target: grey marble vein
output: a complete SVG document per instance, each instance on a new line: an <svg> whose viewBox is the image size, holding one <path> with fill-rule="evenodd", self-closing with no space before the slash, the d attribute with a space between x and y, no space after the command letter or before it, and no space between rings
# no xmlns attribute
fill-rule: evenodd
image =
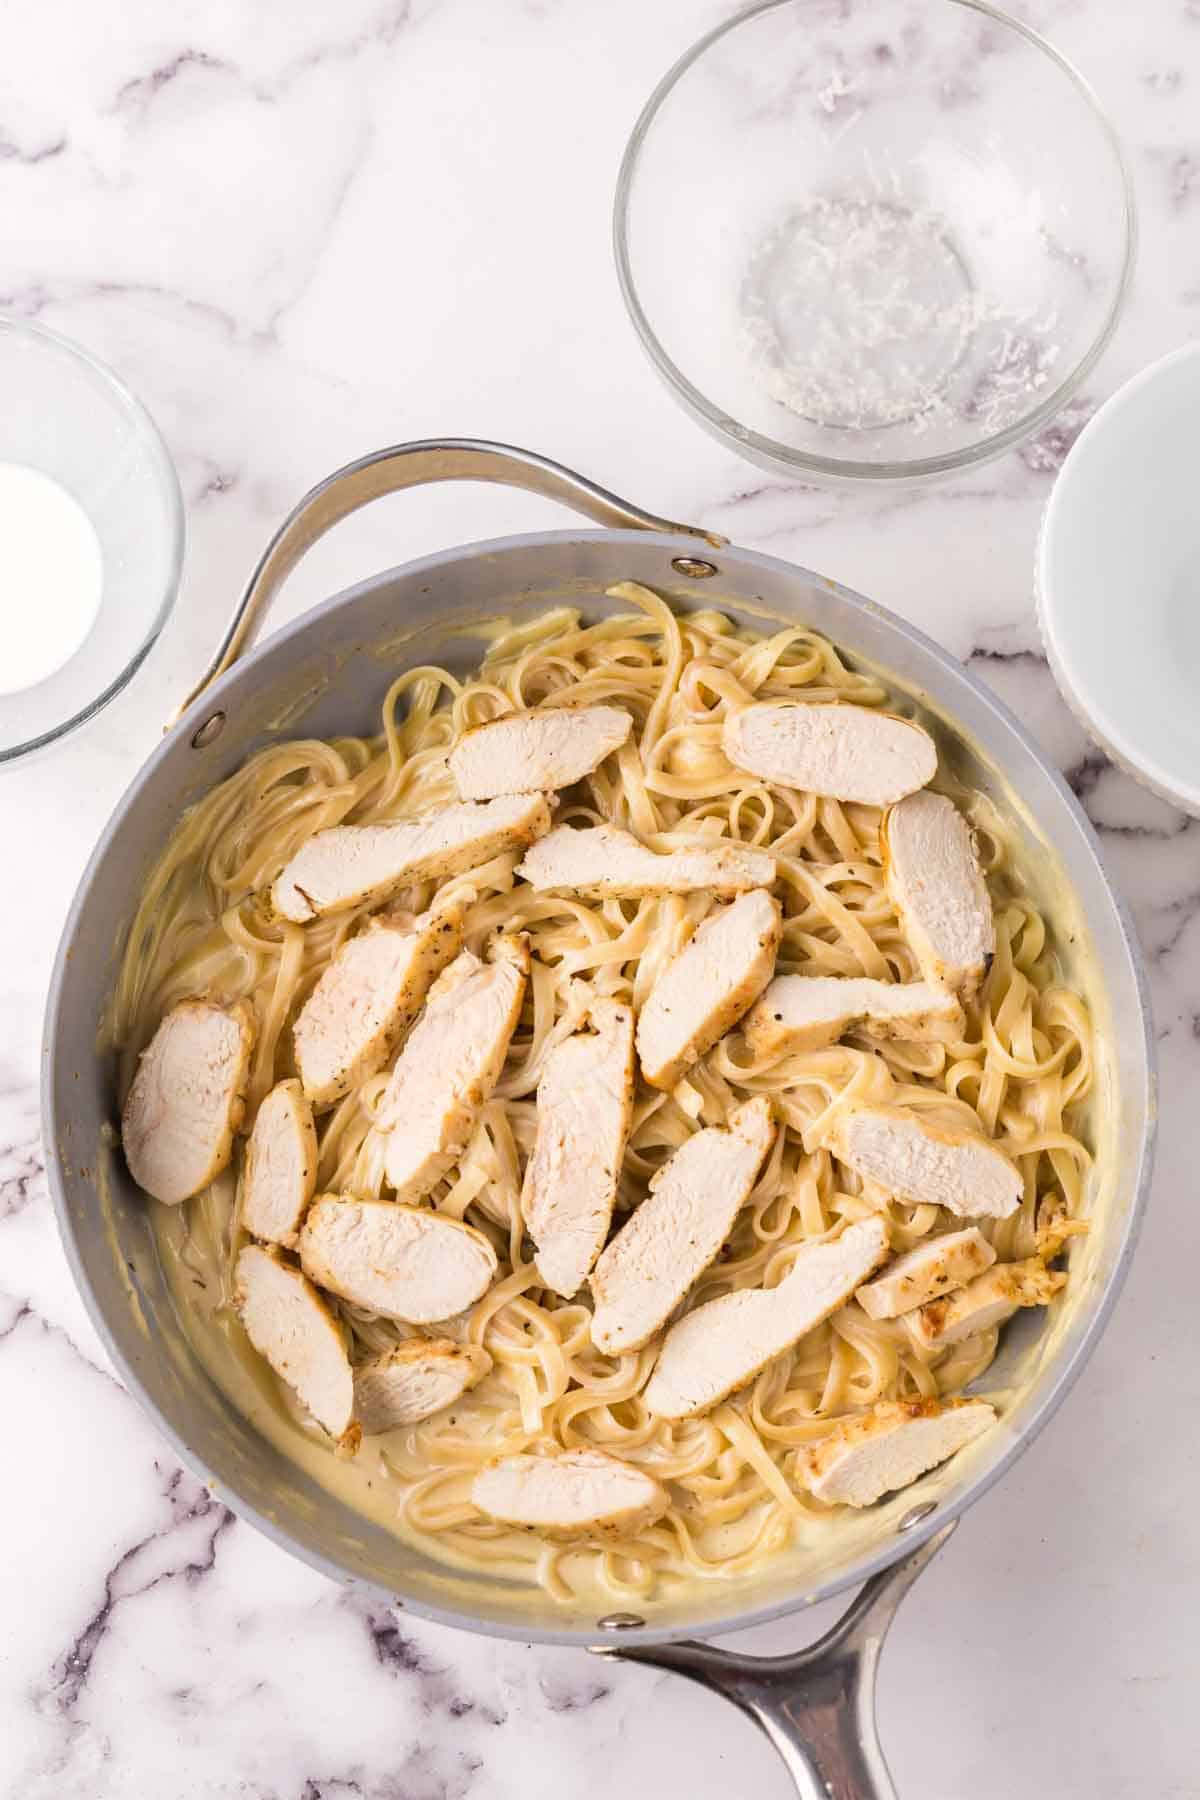
<svg viewBox="0 0 1200 1800"><path fill-rule="evenodd" d="M231 63L198 49L182 49L143 75L127 80L117 92L112 103L113 112L143 116L156 97L166 88L178 80L185 71L231 75L236 76L237 71Z"/></svg>
<svg viewBox="0 0 1200 1800"><path fill-rule="evenodd" d="M465 1693L452 1665L436 1656L428 1646L402 1627L394 1612L352 1600L351 1607L365 1626L379 1667L394 1677L415 1685L419 1705L427 1712L440 1712L456 1719L471 1717L491 1725L503 1725L507 1714L483 1698Z"/></svg>
<svg viewBox="0 0 1200 1800"><path fill-rule="evenodd" d="M0 1345L8 1344L15 1349L17 1333L33 1331L51 1336L68 1351L70 1357L91 1374L99 1376L124 1398L125 1390L111 1371L86 1352L65 1327L47 1316L29 1298L8 1292L0 1288Z"/></svg>
<svg viewBox="0 0 1200 1800"><path fill-rule="evenodd" d="M65 136L54 138L31 147L22 145L0 126L0 162L14 162L30 167L35 167L62 155L68 149L68 140Z"/></svg>
<svg viewBox="0 0 1200 1800"><path fill-rule="evenodd" d="M193 323L200 323L217 330L230 341L245 340L264 345L272 341L270 333L247 329L231 312L164 286L150 283L92 279L36 281L24 286L11 287L0 293L0 311L17 317L39 320L48 312L97 302L113 302L123 305L147 301L159 303L183 314Z"/></svg>
<svg viewBox="0 0 1200 1800"><path fill-rule="evenodd" d="M258 98L268 103L286 97L298 79L312 69L356 59L370 49L389 49L413 18L412 0L389 0L362 29L320 41L286 61L271 77L250 79L236 63L198 47L182 47L141 75L125 81L114 95L110 108L114 113L133 116L140 121L162 93L183 78L196 73L229 78L248 85Z"/></svg>
<svg viewBox="0 0 1200 1800"><path fill-rule="evenodd" d="M136 1601L163 1582L181 1580L192 1585L214 1571L219 1539L235 1525L234 1514L177 1467L166 1472L162 1493L167 1507L168 1523L126 1549L104 1575L102 1597L74 1640L55 1663L39 1700L65 1714L71 1714L78 1704L116 1609Z"/></svg>

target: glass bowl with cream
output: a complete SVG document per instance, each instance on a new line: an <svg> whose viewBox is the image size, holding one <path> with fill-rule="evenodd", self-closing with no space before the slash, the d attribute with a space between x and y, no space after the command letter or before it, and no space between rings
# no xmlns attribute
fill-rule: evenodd
<svg viewBox="0 0 1200 1800"><path fill-rule="evenodd" d="M0 761L10 760L51 742L100 710L129 680L160 633L178 591L184 544L184 508L172 460L149 414L112 372L76 344L40 326L0 317L0 611L4 649L0 659Z"/></svg>

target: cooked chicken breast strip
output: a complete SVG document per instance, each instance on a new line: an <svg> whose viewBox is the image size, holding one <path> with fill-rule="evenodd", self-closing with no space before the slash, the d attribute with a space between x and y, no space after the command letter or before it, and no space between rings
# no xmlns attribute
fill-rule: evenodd
<svg viewBox="0 0 1200 1800"><path fill-rule="evenodd" d="M937 771L937 750L931 736L918 725L898 716L850 703L819 703L786 701L754 703L728 716L723 727L723 747L729 762L761 779L846 802L885 807L924 787Z"/></svg>
<svg viewBox="0 0 1200 1800"><path fill-rule="evenodd" d="M293 1033L296 1063L307 1095L316 1108L331 1106L384 1066L419 1010L433 981L461 949L465 908L455 904L430 910L412 921L384 916L371 920L364 929L341 945L300 1010Z"/></svg>
<svg viewBox="0 0 1200 1800"><path fill-rule="evenodd" d="M857 977L785 975L776 977L745 1018L741 1029L755 1057L777 1056L819 1049L838 1042L851 1029L878 1040L951 1041L965 1029L964 1014L953 994L929 982L897 983Z"/></svg>
<svg viewBox="0 0 1200 1800"><path fill-rule="evenodd" d="M725 1127L713 1127L693 1133L653 1178L648 1195L598 1259L590 1279L595 1305L591 1329L592 1342L605 1354L615 1355L641 1347L652 1337L718 1253L748 1197L776 1135L769 1102L761 1096L738 1107Z"/></svg>
<svg viewBox="0 0 1200 1800"><path fill-rule="evenodd" d="M637 1045L643 1076L650 1085L667 1090L733 1026L760 993L772 974L782 931L780 903L763 889L750 891L705 919L655 984L638 1018Z"/></svg>
<svg viewBox="0 0 1200 1800"><path fill-rule="evenodd" d="M628 832L607 825L586 828L558 827L533 846L515 872L541 891L577 891L601 896L682 893L711 888L717 894L732 894L756 887L770 886L777 876L774 859L760 852L719 840L710 848L685 848L662 853L652 850Z"/></svg>
<svg viewBox="0 0 1200 1800"><path fill-rule="evenodd" d="M356 1417L363 1432L371 1436L412 1424L446 1409L485 1376L492 1366L492 1358L480 1347L458 1345L451 1340L418 1338L404 1342L354 1368L354 1400Z"/></svg>
<svg viewBox="0 0 1200 1800"><path fill-rule="evenodd" d="M649 1409L663 1418L680 1419L699 1414L752 1380L764 1367L845 1304L888 1255L888 1233L883 1219L875 1216L848 1226L836 1240L813 1244L801 1250L786 1278L776 1288L736 1290L692 1310L668 1329L657 1364L641 1397Z"/></svg>
<svg viewBox="0 0 1200 1800"><path fill-rule="evenodd" d="M925 977L970 999L982 980L996 947L991 903L969 825L949 799L926 791L903 800L886 814L881 829L887 891Z"/></svg>
<svg viewBox="0 0 1200 1800"><path fill-rule="evenodd" d="M838 1113L826 1138L827 1147L840 1161L909 1204L929 1203L943 1206L959 1216L1005 1218L1016 1210L1023 1194L1022 1173L1000 1147L972 1132L947 1130L926 1122L920 1115L902 1107L851 1104Z"/></svg>
<svg viewBox="0 0 1200 1800"><path fill-rule="evenodd" d="M299 1254L304 1271L319 1286L355 1304L389 1317L420 1325L443 1321L472 1305L489 1287L498 1267L497 1256L483 1233L428 1209L326 1194L312 1203L299 1238Z"/></svg>
<svg viewBox="0 0 1200 1800"><path fill-rule="evenodd" d="M181 1001L166 1014L141 1058L123 1110L122 1139L127 1164L135 1182L158 1201L175 1205L206 1188L230 1163L235 1134L242 1121L255 1029L254 1013L246 1002L227 1008L207 999Z"/></svg>
<svg viewBox="0 0 1200 1800"><path fill-rule="evenodd" d="M261 1103L245 1150L241 1215L242 1226L257 1238L292 1246L316 1185L318 1150L312 1113L298 1080L286 1080L276 1085Z"/></svg>
<svg viewBox="0 0 1200 1800"><path fill-rule="evenodd" d="M565 1299L576 1294L607 1238L632 1112L634 1084L634 1026L632 1009L613 1000L596 1000L591 1009L588 1029L577 1032L548 1051L537 1093L537 1136L525 1173L521 1204L526 1225L536 1245L536 1265L542 1282Z"/></svg>
<svg viewBox="0 0 1200 1800"><path fill-rule="evenodd" d="M252 1345L295 1392L305 1408L333 1438L350 1440L358 1434L353 1426L354 1384L342 1327L311 1282L294 1265L284 1260L276 1249L247 1244L240 1252L235 1269L234 1301Z"/></svg>
<svg viewBox="0 0 1200 1800"><path fill-rule="evenodd" d="M865 1312L873 1319L891 1319L910 1312L956 1288L961 1288L996 1262L996 1251L976 1227L937 1236L894 1259L875 1281L859 1288L855 1297Z"/></svg>
<svg viewBox="0 0 1200 1800"><path fill-rule="evenodd" d="M526 940L508 936L496 942L493 961L485 964L470 952L463 952L441 977L398 1057L377 1114L376 1127L386 1135L385 1174L399 1201L416 1201L427 1195L465 1150L481 1106L488 1098L502 1071L510 1042L520 1016L530 962Z"/></svg>
<svg viewBox="0 0 1200 1800"><path fill-rule="evenodd" d="M1007 1322L1019 1308L1048 1305L1065 1284L1065 1274L1047 1269L1039 1258L1013 1263L997 1263L957 1292L929 1302L916 1311L905 1315L905 1322L915 1342L924 1350L937 1350Z"/></svg>
<svg viewBox="0 0 1200 1800"><path fill-rule="evenodd" d="M555 791L573 784L591 772L629 737L634 720L625 709L606 705L553 707L511 714L469 730L451 752L448 764L461 800L480 800L502 795Z"/></svg>
<svg viewBox="0 0 1200 1800"><path fill-rule="evenodd" d="M995 1423L995 1408L981 1400L928 1400L878 1403L871 1413L839 1423L828 1436L805 1448L798 1457L797 1470L815 1497L827 1503L866 1507L890 1492L903 1488L980 1436Z"/></svg>
<svg viewBox="0 0 1200 1800"><path fill-rule="evenodd" d="M598 1451L577 1449L550 1456L516 1455L498 1460L475 1475L472 1491L473 1504L482 1512L499 1521L561 1536L590 1535L632 1536L660 1518L670 1503L664 1487L638 1468Z"/></svg>
<svg viewBox="0 0 1200 1800"><path fill-rule="evenodd" d="M371 900L383 902L401 889L426 880L439 879L473 868L505 851L522 850L550 828L550 810L543 795L498 798L487 802L454 804L420 817L388 824L334 827L315 833L289 861L272 887L272 902L279 916L300 923Z"/></svg>

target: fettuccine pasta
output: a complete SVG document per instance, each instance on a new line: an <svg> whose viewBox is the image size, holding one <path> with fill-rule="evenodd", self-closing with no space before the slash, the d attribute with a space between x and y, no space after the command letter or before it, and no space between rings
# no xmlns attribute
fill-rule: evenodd
<svg viewBox="0 0 1200 1800"><path fill-rule="evenodd" d="M465 944L480 955L501 931L527 933L533 963L524 1012L499 1083L481 1110L467 1150L427 1203L484 1231L501 1261L498 1279L470 1311L438 1330L489 1352L492 1372L446 1411L361 1446L397 1529L443 1559L575 1597L586 1586L625 1604L653 1595L667 1579L732 1577L784 1548L803 1524L828 1515L796 1477L797 1456L838 1418L881 1400L954 1395L983 1375L997 1351L994 1327L938 1352L919 1351L902 1318L877 1321L850 1302L711 1412L675 1423L651 1415L641 1398L660 1344L608 1358L591 1345L588 1289L565 1301L540 1286L520 1207L523 1166L535 1140L537 1083L549 1049L580 1026L598 995L640 1005L713 901L711 893L603 900L544 894L515 877L516 852L398 897L414 914L455 893L467 904ZM464 731L517 708L608 702L634 715L632 738L560 799L555 823L615 823L659 850L723 840L767 850L777 859L784 920L777 970L910 981L921 975L883 884L879 811L761 782L725 761L720 726L729 709L769 697L892 703L880 682L847 666L832 645L800 625L757 637L714 610L679 616L658 596L627 583L620 613L590 625L565 607L526 623L494 622L483 667L468 681L435 666L406 670L388 689L378 737L278 743L260 751L184 817L146 887L113 1001L113 1035L125 1055L125 1082L164 1012L189 995L250 1002L257 1021L244 1131L273 1083L294 1072L290 1026L334 952L361 924L370 903L301 925L274 916L267 896L278 871L316 830L404 818L456 800L446 755ZM930 1123L983 1133L1015 1159L1024 1188L1011 1217L978 1222L1002 1261L1055 1254L1084 1213L1089 1160L1079 1124L1092 1081L1092 1031L1083 1000L1061 981L1044 919L1011 879L1003 823L982 796L954 793L976 828L995 912L996 955L959 1042L846 1042L759 1062L734 1028L668 1093L638 1086L615 1224L644 1197L651 1176L697 1128L721 1123L748 1097L769 1095L783 1126L723 1255L694 1284L688 1308L738 1288L777 1285L804 1247L880 1210L900 1251L954 1222L934 1204L907 1205L836 1165L822 1143L834 1117L851 1100L902 1104ZM473 1473L496 1455L548 1448L600 1448L669 1484L670 1510L627 1541L561 1543L484 1518L469 1499ZM179 1209L160 1208L164 1252L186 1275L182 1300L235 1333L231 1268L242 1242L235 1170ZM386 1069L318 1116L318 1192L387 1198L377 1115ZM417 1334L415 1329L333 1299L358 1361ZM336 1451L264 1365L259 1381L293 1431Z"/></svg>

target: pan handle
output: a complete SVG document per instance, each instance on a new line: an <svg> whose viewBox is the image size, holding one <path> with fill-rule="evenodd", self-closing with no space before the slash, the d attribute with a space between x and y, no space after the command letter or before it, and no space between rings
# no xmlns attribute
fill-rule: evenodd
<svg viewBox="0 0 1200 1800"><path fill-rule="evenodd" d="M645 1648L600 1646L600 1653L671 1670L718 1692L744 1712L767 1734L786 1764L801 1800L898 1800L875 1728L875 1679L883 1642L902 1599L927 1564L953 1533L958 1521L952 1521L916 1550L867 1582L839 1621L821 1639L802 1651L777 1657L746 1656L688 1640Z"/></svg>
<svg viewBox="0 0 1200 1800"><path fill-rule="evenodd" d="M667 520L636 507L554 461L521 449L481 440L449 439L419 441L386 448L347 464L310 490L286 518L264 551L205 671L172 719L173 724L212 681L229 668L247 646L271 601L306 551L334 525L375 498L412 487L455 480L470 480L512 486L559 501L603 525L688 535L720 548L727 540L700 528Z"/></svg>

